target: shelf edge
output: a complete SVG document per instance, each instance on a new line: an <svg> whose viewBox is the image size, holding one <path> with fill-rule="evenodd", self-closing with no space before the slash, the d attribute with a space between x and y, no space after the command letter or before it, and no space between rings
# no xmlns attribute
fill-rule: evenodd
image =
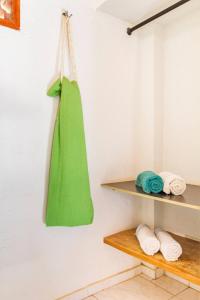
<svg viewBox="0 0 200 300"><path fill-rule="evenodd" d="M144 198L151 200L158 201L160 202L178 206L192 209L200 211L200 206L197 206L184 203L180 203L175 201L173 202L169 200L167 200L163 198L159 198L151 195L143 194L138 193L125 190L118 188L112 186L107 184L108 183L102 183L101 186L111 190L130 195L139 197ZM111 182L110 184L112 184Z"/></svg>

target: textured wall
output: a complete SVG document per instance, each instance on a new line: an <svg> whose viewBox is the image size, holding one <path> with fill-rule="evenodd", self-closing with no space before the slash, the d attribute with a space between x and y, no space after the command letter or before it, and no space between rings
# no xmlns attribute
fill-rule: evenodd
<svg viewBox="0 0 200 300"><path fill-rule="evenodd" d="M52 300L74 290L130 267L138 262L102 244L103 236L132 226L138 222L138 204L133 201L131 197L125 197L102 189L99 184L103 181L132 175L134 150L133 133L133 104L132 83L134 79L134 43L130 45L130 41L124 33L127 25L110 17L95 13L85 1L50 0L38 1L22 1L22 24L20 33L0 26L1 47L0 72L1 109L0 114L0 163L1 167L0 180L0 298L6 300ZM91 187L95 209L95 220L92 226L77 228L46 228L42 220L45 201L45 184L48 167L48 157L52 124L55 114L56 102L46 96L47 86L54 74L60 21L60 12L62 8L70 9L74 15L73 22L77 66L83 103Z"/></svg>

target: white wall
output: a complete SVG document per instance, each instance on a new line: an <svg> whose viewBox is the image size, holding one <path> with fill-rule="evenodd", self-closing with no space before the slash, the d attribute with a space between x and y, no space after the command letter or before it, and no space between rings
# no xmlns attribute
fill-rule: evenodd
<svg viewBox="0 0 200 300"><path fill-rule="evenodd" d="M134 96L133 100L134 106L134 134L133 139L135 144L134 161L134 172L135 178L139 172L146 170L154 170L155 145L154 141L155 129L154 123L151 121L155 119L155 69L156 65L155 52L155 42L156 44L154 30L145 31L137 32L131 36L132 42L136 40L137 42L137 62L134 67L136 73L135 80L133 83L134 91ZM141 198L138 200L141 202L142 208L140 212L140 217L143 221L152 227L154 227L154 202L152 201L141 200Z"/></svg>
<svg viewBox="0 0 200 300"><path fill-rule="evenodd" d="M181 175L190 183L200 184L200 158L199 160L200 146L199 132L200 126L200 90L199 86L200 72L200 61L199 57L200 49L200 7L195 12L189 13L175 20L165 27L163 42L163 55L164 59L163 88L164 117L163 122L163 169L168 170L172 170L176 173ZM200 238L200 218L199 213L188 209L168 206L164 206L158 205L157 221L167 229L173 231L195 237Z"/></svg>
<svg viewBox="0 0 200 300"><path fill-rule="evenodd" d="M125 34L126 24L107 16L95 14L85 2L61 0L41 1L40 5L33 0L22 2L21 20L22 26L20 33L0 26L1 53L0 66L0 89L1 93L0 128L0 163L1 167L0 178L1 185L0 202L0 298L6 300L53 300L67 293L80 288L88 284L133 266L139 262L104 245L102 241L104 236L133 226L138 223L139 204L130 197L104 190L99 186L102 181L131 176L133 172L134 143L133 138L134 115L133 94L135 46ZM91 187L95 210L95 220L92 226L77 228L46 228L42 219L45 200L45 183L48 166L47 159L50 131L55 108L53 100L46 96L47 85L54 74L60 19L61 8L68 8L73 14L73 26L78 72L83 103Z"/></svg>
<svg viewBox="0 0 200 300"><path fill-rule="evenodd" d="M189 8L185 7L179 13L177 12L163 19L163 23L158 23L147 26L132 35L132 39L138 38L137 62L136 106L135 115L136 125L134 126L135 132L134 138L135 142L135 161L137 173L147 169L153 169L157 171L164 170L168 170L174 172L183 176L188 183L200 184L200 162L199 158L200 148L200 140L198 137L198 132L200 128L200 91L199 87L200 69L200 62L199 58L200 48L200 9L199 2L194 1L194 5ZM187 235L196 238L200 238L200 223L199 212L192 210L159 203L150 204L148 201L142 201L143 207L141 216L144 222L152 226L154 217L155 224L173 232Z"/></svg>
<svg viewBox="0 0 200 300"><path fill-rule="evenodd" d="M198 165L199 141L198 137L199 121L199 91L198 87L199 69L199 13L184 17L167 27L166 37L163 41L166 50L163 54L158 41L161 36L146 35L142 38L137 36L128 37L125 33L127 24L108 16L94 12L86 2L61 0L41 1L39 9L36 1L22 2L22 28L20 33L0 26L1 53L0 68L0 89L1 93L0 128L1 152L0 193L0 298L6 300L16 299L45 300L53 300L71 291L135 265L137 261L102 244L103 236L134 226L140 221L142 209L144 221L152 223L153 204L149 204L147 217L147 205L141 201L102 189L99 184L103 181L132 176L140 169L159 165L163 161L164 167L179 172L189 180L199 182ZM55 108L53 101L46 96L46 88L54 73L60 20L59 16L61 8L69 8L72 12L76 55L80 86L82 94L91 185L95 209L95 220L92 226L77 228L46 228L42 220L43 208L45 201L45 185L48 163L49 139ZM158 209L158 222L168 228L177 224L176 230L191 233L199 234L199 214L164 205ZM162 131L154 131L160 115L156 108L161 96L160 111L164 102L165 114L163 119L164 141L164 155L159 161L155 160L154 153L160 153L162 146L160 138ZM159 71L161 56L164 55L164 71ZM155 144L157 133L159 137L159 144ZM163 91L159 89L163 77ZM177 160L177 149L181 150ZM159 55L159 60L154 59Z"/></svg>

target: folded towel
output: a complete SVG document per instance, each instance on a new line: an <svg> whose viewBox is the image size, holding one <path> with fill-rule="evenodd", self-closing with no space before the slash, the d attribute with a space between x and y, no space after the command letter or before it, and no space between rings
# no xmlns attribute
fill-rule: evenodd
<svg viewBox="0 0 200 300"><path fill-rule="evenodd" d="M155 173L151 171L146 171L139 174L136 180L136 186L141 187L145 193L152 193L156 194L160 193L163 189L164 184L162 178L158 175Z"/></svg>
<svg viewBox="0 0 200 300"><path fill-rule="evenodd" d="M159 174L161 178L162 178L164 182L164 186L163 190L166 194L170 194L171 193L174 195L182 195L186 189L186 184L185 180L181 177L172 173L168 172L162 172Z"/></svg>
<svg viewBox="0 0 200 300"><path fill-rule="evenodd" d="M143 224L139 225L136 231L136 236L139 242L142 249L147 255L151 255L152 256L157 253L160 249L160 243L158 239L156 237L154 233L147 225L141 225Z"/></svg>
<svg viewBox="0 0 200 300"><path fill-rule="evenodd" d="M167 261L177 261L178 259L182 254L182 248L180 244L168 233L158 228L155 231L157 237L160 242L160 250L164 257Z"/></svg>

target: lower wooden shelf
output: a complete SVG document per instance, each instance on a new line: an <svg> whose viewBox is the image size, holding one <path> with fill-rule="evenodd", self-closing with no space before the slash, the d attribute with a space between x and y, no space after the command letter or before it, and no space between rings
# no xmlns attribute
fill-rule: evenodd
<svg viewBox="0 0 200 300"><path fill-rule="evenodd" d="M195 241L185 238L179 236L173 235L176 240L180 243L183 248L183 254L180 259L176 262L166 262L160 252L154 256L149 256L144 253L140 247L135 234L135 229L132 230L127 230L104 238L104 243L109 245L128 254L158 267L172 273L189 281L195 284L200 285L200 242Z"/></svg>

